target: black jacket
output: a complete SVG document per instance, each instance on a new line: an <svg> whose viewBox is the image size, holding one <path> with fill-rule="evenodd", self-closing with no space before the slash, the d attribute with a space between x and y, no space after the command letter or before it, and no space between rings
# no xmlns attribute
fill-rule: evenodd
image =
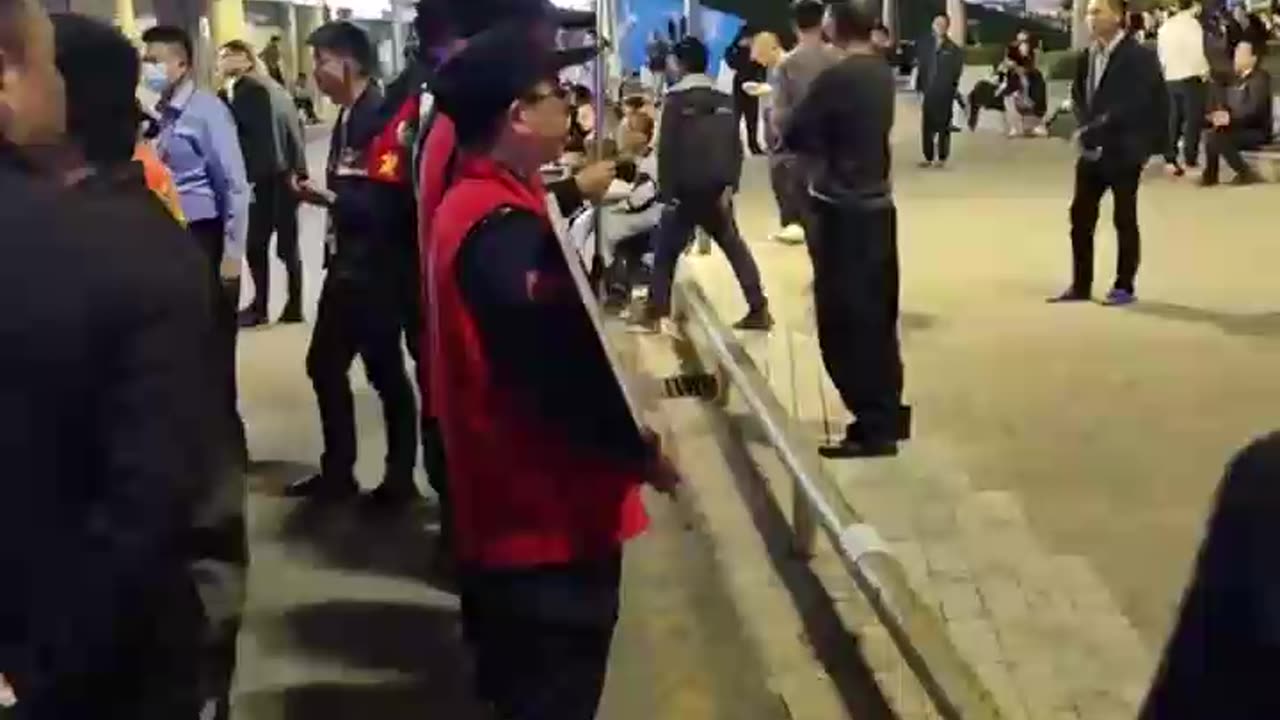
<svg viewBox="0 0 1280 720"><path fill-rule="evenodd" d="M1230 127L1234 130L1244 130L1262 133L1266 139L1272 136L1273 124L1272 105L1273 101L1271 76L1265 69L1258 67L1244 80L1237 78L1230 86L1214 89L1218 97L1218 106L1227 109L1231 116Z"/></svg>
<svg viewBox="0 0 1280 720"><path fill-rule="evenodd" d="M190 692L204 618L188 569L195 500L213 488L226 459L226 419L218 420L216 390L212 273L193 239L156 208L140 213L134 204L46 187L27 174L11 149L0 148L0 241L6 258L0 269L0 453L6 468L0 475L0 566L5 574L0 597L0 668L15 687L26 718L68 720L107 717L192 717Z"/></svg>
<svg viewBox="0 0 1280 720"><path fill-rule="evenodd" d="M329 268L329 277L357 283L365 288L391 291L398 298L408 285L415 285L417 257L416 207L412 184L381 182L368 176L370 147L375 138L386 129L394 100L386 103L381 87L371 82L353 106L343 111L334 127L328 156L327 187L336 194L336 201L329 211L335 245Z"/></svg>
<svg viewBox="0 0 1280 720"><path fill-rule="evenodd" d="M1072 100L1083 147L1102 150L1101 162L1111 167L1125 168L1143 165L1152 154L1161 150L1159 146L1167 121L1168 99L1162 73L1155 54L1126 35L1115 47L1095 92L1091 95L1088 90L1091 49L1079 52L1072 87Z"/></svg>
<svg viewBox="0 0 1280 720"><path fill-rule="evenodd" d="M251 182L270 177L286 169L280 159L283 155L277 149L275 133L275 118L269 92L261 82L249 75L237 79L229 96L227 89L219 90L219 97L230 107L236 123L239 140L247 175Z"/></svg>

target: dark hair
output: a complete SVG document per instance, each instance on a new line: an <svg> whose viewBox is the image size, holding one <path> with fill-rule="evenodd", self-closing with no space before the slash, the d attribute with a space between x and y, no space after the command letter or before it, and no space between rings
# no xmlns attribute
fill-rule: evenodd
<svg viewBox="0 0 1280 720"><path fill-rule="evenodd" d="M142 42L147 43L153 43L169 45L181 48L183 52L185 61L190 64L194 57L194 52L192 40L189 34L180 27L167 25L157 25L145 31L142 35Z"/></svg>
<svg viewBox="0 0 1280 720"><path fill-rule="evenodd" d="M869 41L873 30L879 21L876 10L871 7L873 0L840 0L829 5L834 28L835 40L843 42L856 41L862 42Z"/></svg>
<svg viewBox="0 0 1280 720"><path fill-rule="evenodd" d="M307 44L314 48L324 50L352 59L363 74L372 75L376 64L376 56L371 42L364 30L347 21L334 21L325 24L313 31L307 40Z"/></svg>
<svg viewBox="0 0 1280 720"><path fill-rule="evenodd" d="M221 48L226 51L243 56L250 60L251 64L256 65L256 56L252 47L246 42L242 40L232 40L223 44Z"/></svg>
<svg viewBox="0 0 1280 720"><path fill-rule="evenodd" d="M819 0L797 0L792 6L792 18L795 25L800 31L807 31L820 28L825 14L826 6Z"/></svg>
<svg viewBox="0 0 1280 720"><path fill-rule="evenodd" d="M1178 10L1183 11L1191 9L1195 5L1197 0L1178 0L1177 5Z"/></svg>
<svg viewBox="0 0 1280 720"><path fill-rule="evenodd" d="M57 14L52 17L55 35L55 62L65 82L68 135L78 144L88 164L101 168L109 168L131 161L141 124L135 93L140 67L137 52L128 39L112 26L87 16L71 14Z"/></svg>
<svg viewBox="0 0 1280 720"><path fill-rule="evenodd" d="M696 37L687 37L677 42L672 52L682 70L691 73L705 73L708 67L709 59L709 51L705 44Z"/></svg>
<svg viewBox="0 0 1280 720"><path fill-rule="evenodd" d="M951 22L951 19L948 13L944 12L939 12L934 15L933 20L936 20L940 18L945 20L950 26Z"/></svg>

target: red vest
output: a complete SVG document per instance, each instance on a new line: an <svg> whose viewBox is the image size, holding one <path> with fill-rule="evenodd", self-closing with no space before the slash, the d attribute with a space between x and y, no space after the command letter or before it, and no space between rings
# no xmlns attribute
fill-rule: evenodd
<svg viewBox="0 0 1280 720"><path fill-rule="evenodd" d="M429 263L432 225L447 187L450 166L455 163L456 139L453 123L443 112L435 112L420 155L418 205L417 209L421 292L421 307L429 309L431 300L429 288L431 277ZM430 348L432 344L430 332L432 314L424 311L421 331L420 348ZM428 407L421 408L423 416L429 418L438 417L439 413L435 397L430 395L427 399ZM420 387L431 387L428 364L418 364Z"/></svg>
<svg viewBox="0 0 1280 720"><path fill-rule="evenodd" d="M640 494L642 477L637 467L605 458L541 416L529 402L494 384L490 364L473 317L457 283L456 258L472 228L501 206L532 212L549 223L542 183L525 184L487 158L472 158L459 161L458 176L433 216L429 247L430 341L430 391L442 432L448 465L457 557L460 563L501 568L564 563L609 554L648 525Z"/></svg>

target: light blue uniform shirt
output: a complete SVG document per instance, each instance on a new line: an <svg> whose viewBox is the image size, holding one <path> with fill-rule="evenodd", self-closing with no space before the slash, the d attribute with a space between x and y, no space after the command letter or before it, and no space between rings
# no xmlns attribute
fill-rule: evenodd
<svg viewBox="0 0 1280 720"><path fill-rule="evenodd" d="M225 237L224 256L238 261L243 257L246 243L251 189L248 183L234 119L228 107L217 96L197 88L191 80L184 80L168 99L159 103L160 131L157 140L158 154L172 174L184 215L189 223L214 218L223 220Z"/></svg>

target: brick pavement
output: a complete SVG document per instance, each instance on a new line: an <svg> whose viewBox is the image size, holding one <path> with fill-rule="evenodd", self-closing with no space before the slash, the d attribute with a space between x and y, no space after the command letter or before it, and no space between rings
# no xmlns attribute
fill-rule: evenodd
<svg viewBox="0 0 1280 720"><path fill-rule="evenodd" d="M1069 255L1065 229L1072 157L1059 141L1009 141L984 133L960 137L953 168L942 173L914 170L916 114L904 103L895 136L904 282L904 345L909 400L918 408L917 438L897 460L829 464L852 505L891 541L915 585L937 605L957 646L969 657L1011 718L1133 718L1176 608L1216 480L1231 452L1268 427L1280 390L1269 378L1280 315L1268 312L1280 248L1266 234L1277 188L1205 191L1152 176L1144 188L1141 207L1148 256L1138 287L1146 302L1126 312L1095 307L1051 308L1042 299L1066 286ZM803 249L768 243L775 212L761 166L749 168L738 213L761 266L781 327L768 337L747 337L744 342L784 403L821 434L825 415L835 433L845 418L822 368L813 336L808 261ZM683 262L726 320L742 313L742 299L719 253ZM1106 211L1099 232L1099 282L1114 258Z"/></svg>

